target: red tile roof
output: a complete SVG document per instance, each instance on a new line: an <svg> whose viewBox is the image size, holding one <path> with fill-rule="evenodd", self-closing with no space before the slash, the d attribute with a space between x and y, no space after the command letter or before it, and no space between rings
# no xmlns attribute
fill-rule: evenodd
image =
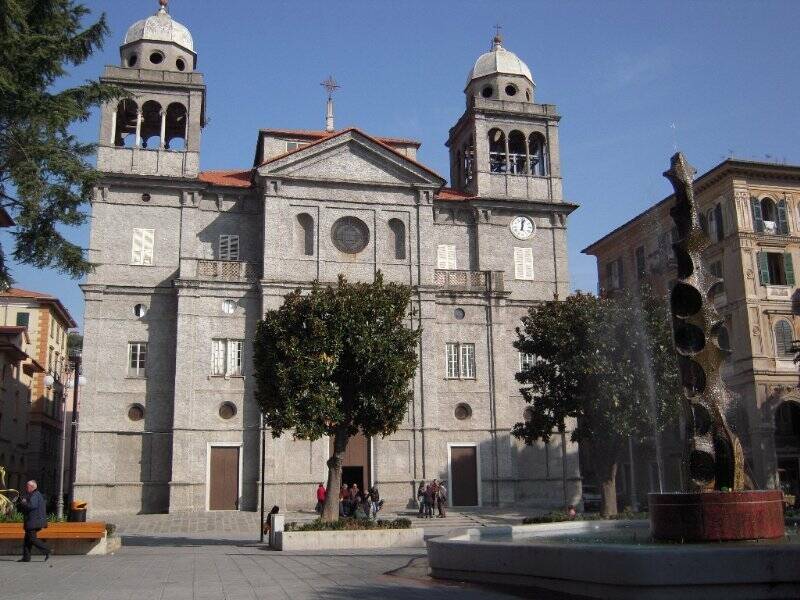
<svg viewBox="0 0 800 600"><path fill-rule="evenodd" d="M205 171L200 173L198 177L200 181L214 185L225 187L248 188L252 186L252 170L218 170L214 171Z"/></svg>
<svg viewBox="0 0 800 600"><path fill-rule="evenodd" d="M442 187L439 191L435 197L435 199L445 201L460 201L477 198L476 196L464 193L451 188L446 187Z"/></svg>
<svg viewBox="0 0 800 600"><path fill-rule="evenodd" d="M322 130L302 130L280 129L262 129L261 132L272 135L283 136L301 137L309 139L319 139L331 137L354 128L353 127L331 132ZM407 138L400 138L381 136L377 136L374 138L385 144L394 145L411 145L418 148L422 145L419 141Z"/></svg>
<svg viewBox="0 0 800 600"><path fill-rule="evenodd" d="M32 299L39 300L45 303L52 304L65 322L67 322L69 328L76 328L77 324L72 317L69 312L59 299L51 295L43 293L16 288L9 288L8 290L0 291L0 298L9 298Z"/></svg>

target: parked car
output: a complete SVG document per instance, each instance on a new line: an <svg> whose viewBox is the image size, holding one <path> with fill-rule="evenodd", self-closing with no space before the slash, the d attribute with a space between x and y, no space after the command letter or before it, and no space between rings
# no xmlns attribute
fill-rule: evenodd
<svg viewBox="0 0 800 600"><path fill-rule="evenodd" d="M584 510L586 512L599 512L602 507L602 499L598 487L593 485L582 485L582 494Z"/></svg>

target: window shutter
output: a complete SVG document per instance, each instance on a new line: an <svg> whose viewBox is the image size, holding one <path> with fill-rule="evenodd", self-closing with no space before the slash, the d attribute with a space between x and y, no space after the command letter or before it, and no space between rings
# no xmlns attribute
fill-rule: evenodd
<svg viewBox="0 0 800 600"><path fill-rule="evenodd" d="M154 229L142 229L142 265L153 265L153 260L154 234Z"/></svg>
<svg viewBox="0 0 800 600"><path fill-rule="evenodd" d="M786 252L784 255L784 267L786 282L787 285L793 287L795 286L795 279L793 269L793 265L792 256L790 252Z"/></svg>
<svg viewBox="0 0 800 600"><path fill-rule="evenodd" d="M787 209L787 205L786 200L782 199L777 204L778 223L777 225L778 229L778 233L784 235L788 235L789 231L788 226Z"/></svg>
<svg viewBox="0 0 800 600"><path fill-rule="evenodd" d="M751 207L753 216L754 226L754 231L759 232L764 232L764 222L762 214L761 205L758 199L754 197L751 197Z"/></svg>
<svg viewBox="0 0 800 600"><path fill-rule="evenodd" d="M624 286L624 282L623 261L621 257L617 259L618 271L618 286L621 290Z"/></svg>
<svg viewBox="0 0 800 600"><path fill-rule="evenodd" d="M229 260L228 258L230 250L229 241L229 236L225 235L219 235L219 260Z"/></svg>
<svg viewBox="0 0 800 600"><path fill-rule="evenodd" d="M722 206L719 202L714 209L715 216L716 234L716 240L721 242L724 238L724 224Z"/></svg>
<svg viewBox="0 0 800 600"><path fill-rule="evenodd" d="M613 279L613 264L610 262L606 264L606 275L605 273L606 287L608 289L612 289L614 284Z"/></svg>
<svg viewBox="0 0 800 600"><path fill-rule="evenodd" d="M135 265L142 265L142 253L143 247L142 234L143 230L139 229L134 229L133 232L132 248L131 259L131 263Z"/></svg>
<svg viewBox="0 0 800 600"><path fill-rule="evenodd" d="M454 245L438 245L437 268L445 270L456 270L456 253Z"/></svg>
<svg viewBox="0 0 800 600"><path fill-rule="evenodd" d="M760 283L765 286L770 284L769 270L767 252L757 252L757 260L759 273Z"/></svg>
<svg viewBox="0 0 800 600"><path fill-rule="evenodd" d="M524 248L514 247L514 257L515 279L524 280L534 280L533 259L533 248Z"/></svg>

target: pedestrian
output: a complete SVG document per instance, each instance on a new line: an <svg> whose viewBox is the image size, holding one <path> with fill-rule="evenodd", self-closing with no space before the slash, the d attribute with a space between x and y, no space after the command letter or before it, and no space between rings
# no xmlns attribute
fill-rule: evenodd
<svg viewBox="0 0 800 600"><path fill-rule="evenodd" d="M357 509L360 502L360 498L361 494L357 484L353 483L349 491L349 514L354 515Z"/></svg>
<svg viewBox="0 0 800 600"><path fill-rule="evenodd" d="M369 496L371 508L372 516L375 517L380 509L382 505L380 500L380 496L379 491L376 485L372 485L369 490Z"/></svg>
<svg viewBox="0 0 800 600"><path fill-rule="evenodd" d="M447 489L444 481L439 484L438 488L437 501L437 505L439 514L439 518L446 518L447 494Z"/></svg>
<svg viewBox="0 0 800 600"><path fill-rule="evenodd" d="M317 502L315 510L318 514L322 514L323 509L325 501L327 495L327 491L323 484L319 482L316 492Z"/></svg>
<svg viewBox="0 0 800 600"><path fill-rule="evenodd" d="M418 487L417 494L417 498L419 506L419 510L418 517L422 518L424 514L425 489L425 482L420 482Z"/></svg>
<svg viewBox="0 0 800 600"><path fill-rule="evenodd" d="M19 500L19 507L24 516L24 526L23 557L17 562L31 562L31 546L38 548L45 556L45 562L49 559L52 550L37 538L37 533L42 529L47 527L46 504L43 496L38 490L37 481L31 480L26 483L26 494Z"/></svg>
<svg viewBox="0 0 800 600"><path fill-rule="evenodd" d="M268 514L266 521L263 525L263 530L264 534L269 535L272 527L272 521L271 516L279 513L279 506L274 505Z"/></svg>
<svg viewBox="0 0 800 600"><path fill-rule="evenodd" d="M347 485L343 484L341 487L339 495L339 511L340 517L347 517L349 513L349 491Z"/></svg>
<svg viewBox="0 0 800 600"><path fill-rule="evenodd" d="M433 506L434 500L433 483L426 485L425 492L425 498L424 502L425 506L424 515L425 518L433 518Z"/></svg>

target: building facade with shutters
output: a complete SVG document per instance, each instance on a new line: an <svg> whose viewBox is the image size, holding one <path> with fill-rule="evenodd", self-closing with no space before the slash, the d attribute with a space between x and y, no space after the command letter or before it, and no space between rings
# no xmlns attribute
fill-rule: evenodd
<svg viewBox="0 0 800 600"><path fill-rule="evenodd" d="M794 263L800 260L800 166L728 159L695 179L695 194L703 222L712 242L705 255L712 273L721 279L712 290L713 301L726 323L722 334L733 352L721 372L734 398L727 415L744 446L750 475L760 488L782 488L796 495L800 481L800 395L797 364L793 363L792 341L800 337L800 317ZM598 275L601 289L632 288L647 280L658 293L668 294L677 276L672 247L677 232L669 212L675 198L671 195L586 248L583 252L597 257ZM664 433L660 441L665 449L664 482L666 489L677 489L682 479L680 427ZM654 453L642 454L635 472L640 501L644 492L655 490Z"/></svg>
<svg viewBox="0 0 800 600"><path fill-rule="evenodd" d="M568 436L527 448L509 435L514 424L524 419L526 407L513 377L525 360L512 346L521 317L534 302L567 296L569 289L566 240L566 218L577 206L563 199L558 140L559 115L553 105L535 103L531 70L498 39L477 61L466 82L466 111L449 133L452 185L417 160L418 141L372 136L358 129L311 131L259 130L253 166L232 171L200 171L200 133L205 124L205 87L190 33L163 9L131 27L120 50L121 65L107 67L102 79L126 89L132 97L103 107L97 164L104 176L92 203L90 260L98 266L85 283L84 388L78 450L76 495L88 501L92 513L256 509L259 497L261 448L260 415L253 401L252 338L263 311L279 306L288 292L345 275L350 280L372 280L379 269L389 279L414 287L412 327L421 327L420 364L406 418L396 433L385 438L352 438L345 457L344 479L361 487L375 483L390 506L414 504L418 482L435 478L448 480L452 505L561 505L581 499L577 449ZM285 435L275 440L266 432L266 503L292 509L314 505L316 484L326 480L329 440L304 441Z"/></svg>

